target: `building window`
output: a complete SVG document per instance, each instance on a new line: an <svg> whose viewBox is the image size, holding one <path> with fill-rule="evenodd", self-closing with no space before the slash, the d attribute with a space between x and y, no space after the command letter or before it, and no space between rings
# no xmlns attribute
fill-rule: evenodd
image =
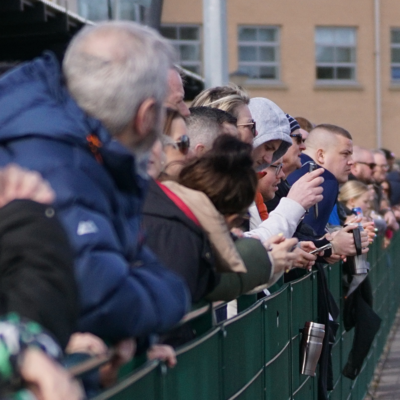
<svg viewBox="0 0 400 400"><path fill-rule="evenodd" d="M143 7L136 3L129 0L120 0L116 1L102 0L78 0L78 11L80 15L89 20L94 21L101 21L111 19L134 20L132 21L141 22L143 18L142 15Z"/></svg>
<svg viewBox="0 0 400 400"><path fill-rule="evenodd" d="M279 29L276 27L258 27L240 26L238 29L238 71L248 75L249 79L266 80L279 80Z"/></svg>
<svg viewBox="0 0 400 400"><path fill-rule="evenodd" d="M400 82L400 28L396 28L391 30L391 77L392 81L395 81Z"/></svg>
<svg viewBox="0 0 400 400"><path fill-rule="evenodd" d="M174 26L170 25L165 25L161 27L160 31L163 36L170 39L177 51L179 59L179 64L184 68L198 74L202 73L201 51L200 28L199 26L187 25Z"/></svg>
<svg viewBox="0 0 400 400"><path fill-rule="evenodd" d="M356 28L332 27L318 27L315 34L316 52L316 79L320 81L336 81L343 82L350 81L354 82L356 79Z"/></svg>

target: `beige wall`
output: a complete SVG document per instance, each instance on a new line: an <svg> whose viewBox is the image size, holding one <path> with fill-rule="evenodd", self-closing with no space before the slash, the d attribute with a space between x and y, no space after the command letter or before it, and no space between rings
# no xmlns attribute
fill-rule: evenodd
<svg viewBox="0 0 400 400"><path fill-rule="evenodd" d="M237 26L241 24L252 25L275 25L281 28L281 85L275 87L267 84L256 86L245 86L252 96L263 96L272 99L285 111L295 116L304 116L317 123L326 122L342 125L352 133L355 143L373 148L376 142L374 35L374 0L270 0L266 1L250 0L227 0L228 14L229 65L230 72L237 70ZM314 34L316 26L331 26L357 27L357 80L359 85L352 87L315 87L315 55ZM390 83L390 27L400 27L400 2L396 0L383 0L381 4L381 34L383 145L392 148L400 157L400 144L396 130L400 125L400 86L394 89ZM163 23L202 23L202 0L164 0Z"/></svg>

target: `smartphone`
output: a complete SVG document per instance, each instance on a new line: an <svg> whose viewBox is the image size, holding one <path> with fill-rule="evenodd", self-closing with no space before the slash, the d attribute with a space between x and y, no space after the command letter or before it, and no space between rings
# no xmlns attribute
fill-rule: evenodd
<svg viewBox="0 0 400 400"><path fill-rule="evenodd" d="M327 244L310 252L309 254L313 254L318 253L322 251L324 251L328 249L332 248L332 244L330 243L328 244Z"/></svg>

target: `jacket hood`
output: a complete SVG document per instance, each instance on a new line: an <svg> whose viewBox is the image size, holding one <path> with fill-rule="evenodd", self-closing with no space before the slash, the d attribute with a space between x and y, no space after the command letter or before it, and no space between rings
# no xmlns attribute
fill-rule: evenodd
<svg viewBox="0 0 400 400"><path fill-rule="evenodd" d="M95 133L103 143L110 141L111 137L99 121L86 115L72 98L63 84L63 79L58 61L52 53L45 53L44 56L23 64L4 75L0 80L0 142L32 135L46 137L78 143L86 142L86 134Z"/></svg>
<svg viewBox="0 0 400 400"><path fill-rule="evenodd" d="M119 188L126 191L137 190L132 186L134 181L144 189L146 183L136 179L132 180L132 174L136 174L135 159L131 152L111 137L100 121L87 115L69 94L64 84L60 66L55 56L49 52L31 62L22 64L0 78L0 143L31 137L37 137L65 142L73 145L82 147L89 151L88 135L93 134L101 141L98 150L102 157L103 163L115 180Z"/></svg>
<svg viewBox="0 0 400 400"><path fill-rule="evenodd" d="M274 162L283 156L292 144L292 140L290 137L290 125L285 113L273 102L271 100L264 98L257 97L250 100L249 106L252 116L256 123L258 134L253 141L253 149L258 147L266 142L278 139L282 141L280 146L273 156L273 162Z"/></svg>

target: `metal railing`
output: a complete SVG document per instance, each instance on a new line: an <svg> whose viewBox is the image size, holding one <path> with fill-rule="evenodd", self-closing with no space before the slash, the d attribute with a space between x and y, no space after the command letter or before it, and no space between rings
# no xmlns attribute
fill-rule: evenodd
<svg viewBox="0 0 400 400"><path fill-rule="evenodd" d="M178 365L170 370L161 362L152 361L130 371L126 367L117 384L98 395L94 400L144 400L178 400L182 399L215 400L254 399L281 400L317 399L317 379L300 375L300 331L306 321L317 321L317 270L295 281L288 283L270 296L257 301L255 296L243 296L238 300L251 305L234 317L219 324L213 323L210 306L200 307L185 318L186 323L193 323L202 319L199 337L177 350ZM332 351L334 379L334 390L330 392L330 399L346 399L359 400L363 399L382 351L399 305L400 295L397 285L400 280L400 270L395 264L400 242L400 235L396 235L388 249L383 250L381 237L372 245L369 255L371 269L369 274L374 294L374 308L383 321L359 375L354 381L345 378L341 373L352 345L354 329L346 332L340 318L340 326ZM342 288L342 269L339 263L325 268L330 289L343 314Z"/></svg>

